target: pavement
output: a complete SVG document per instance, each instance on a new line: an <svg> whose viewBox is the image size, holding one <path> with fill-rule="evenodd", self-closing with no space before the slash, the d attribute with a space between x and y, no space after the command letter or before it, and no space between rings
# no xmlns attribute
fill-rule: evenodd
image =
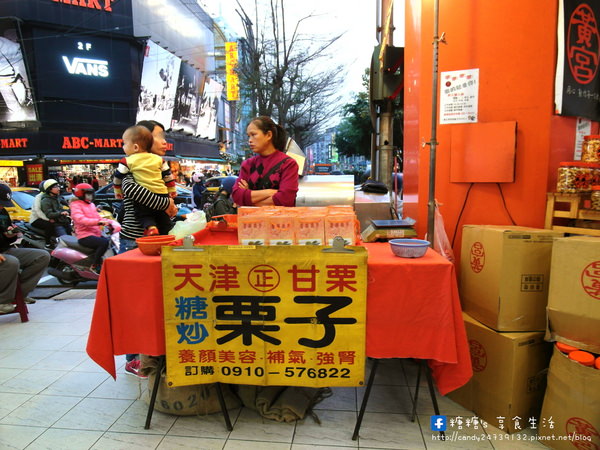
<svg viewBox="0 0 600 450"><path fill-rule="evenodd" d="M54 289L56 293L29 306L29 322L21 323L17 314L0 315L0 448L7 449L217 449L305 450L310 449L423 449L436 448L481 449L518 449L545 448L535 440L535 433L528 429L518 441L515 435L509 436L490 426L486 429L469 427L458 433L471 440L439 441L439 434L431 431L430 422L433 410L424 379L422 379L416 421L411 423L412 399L415 391L417 366L412 360L384 359L380 364L357 441L351 439L365 388L333 388L333 394L314 408L320 424L311 417L292 423L280 423L265 419L252 410L240 408L229 411L234 431L227 431L221 414L202 416L176 416L155 411L150 429L145 431L147 381L124 373L125 356L116 356L117 376L116 382L88 357L85 350L95 299L94 282L72 289L61 286L50 278L43 281L40 294ZM447 398L438 396L441 411L449 420L456 417L471 418L473 414Z"/></svg>

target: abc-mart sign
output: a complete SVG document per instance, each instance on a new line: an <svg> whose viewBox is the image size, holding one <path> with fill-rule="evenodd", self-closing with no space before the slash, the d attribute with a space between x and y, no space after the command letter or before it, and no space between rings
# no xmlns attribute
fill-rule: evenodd
<svg viewBox="0 0 600 450"><path fill-rule="evenodd" d="M88 9L103 10L101 11L112 12L112 4L114 0L51 0L55 3L60 3L65 5L69 5L83 7Z"/></svg>

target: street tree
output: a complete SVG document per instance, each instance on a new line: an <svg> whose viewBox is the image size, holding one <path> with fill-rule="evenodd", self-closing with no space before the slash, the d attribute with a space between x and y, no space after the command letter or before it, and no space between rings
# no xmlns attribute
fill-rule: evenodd
<svg viewBox="0 0 600 450"><path fill-rule="evenodd" d="M371 136L374 131L373 122L373 116L375 113L375 106L370 105L369 92L369 69L366 69L362 79L363 90L355 95L353 101L344 105L342 109L344 115L337 127L337 131L335 141L336 146L341 154L348 156L361 155L370 160L371 158ZM393 138L394 146L399 150L396 154L400 155L403 147L403 116L402 97L394 100L394 121Z"/></svg>
<svg viewBox="0 0 600 450"><path fill-rule="evenodd" d="M347 156L362 155L367 159L371 159L371 135L373 131L371 116L371 111L369 105L369 95L368 93L369 83L368 69L363 76L362 80L363 90L355 95L353 101L342 106L343 117L337 128L335 143L340 153Z"/></svg>
<svg viewBox="0 0 600 450"><path fill-rule="evenodd" d="M309 14L292 23L286 18L285 0L268 0L268 8L263 16L259 15L258 0L254 0L254 19L252 21L238 0L238 12L243 24L245 36L241 43L240 59L237 69L245 102L249 102L251 116L263 115L270 116L286 129L302 149L314 142L325 127L331 126L329 118L333 116L340 101L338 93L343 78L339 67L333 67L330 51L341 35L330 37L309 36L302 33L303 26L316 16Z"/></svg>

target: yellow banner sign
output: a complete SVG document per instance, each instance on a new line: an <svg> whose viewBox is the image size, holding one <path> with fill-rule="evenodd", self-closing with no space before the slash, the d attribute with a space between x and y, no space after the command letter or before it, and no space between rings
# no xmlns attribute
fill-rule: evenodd
<svg viewBox="0 0 600 450"><path fill-rule="evenodd" d="M232 101L237 101L240 99L239 88L239 79L236 73L226 74L227 94L227 100Z"/></svg>
<svg viewBox="0 0 600 450"><path fill-rule="evenodd" d="M178 386L219 382L238 384L305 386L356 386L364 384L365 355L367 253L363 247L351 247L355 253L324 253L319 246L257 247L249 251L238 246L201 246L191 250L178 250L173 247L162 247L162 265L167 365L167 380L170 386Z"/></svg>
<svg viewBox="0 0 600 450"><path fill-rule="evenodd" d="M235 69L238 63L238 55L237 42L225 42L226 71L227 97L228 101L239 101L239 79Z"/></svg>

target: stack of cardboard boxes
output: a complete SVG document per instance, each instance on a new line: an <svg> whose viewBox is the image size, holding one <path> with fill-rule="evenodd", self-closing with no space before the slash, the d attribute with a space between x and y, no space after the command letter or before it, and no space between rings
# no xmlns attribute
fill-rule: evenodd
<svg viewBox="0 0 600 450"><path fill-rule="evenodd" d="M551 277L547 312L548 316L548 327L545 339L564 343L600 357L600 237L574 236L555 240L551 264ZM595 449L600 448L600 371L597 366L585 366L555 348L550 364L548 376L548 383L540 419L548 421L552 417L553 427L540 427L539 434L543 443L553 448L560 449L584 448Z"/></svg>
<svg viewBox="0 0 600 450"><path fill-rule="evenodd" d="M561 233L549 230L514 227L466 225L463 231L460 277L460 290L466 328L470 346L474 375L468 384L448 395L490 424L510 433L530 427L537 431L540 441L553 448L600 448L600 371L571 360L547 341L558 341L596 354L600 354L600 238L582 237L563 238Z"/></svg>
<svg viewBox="0 0 600 450"><path fill-rule="evenodd" d="M538 418L544 394L547 368L551 353L551 345L543 340L546 326L546 310L553 240L563 235L554 231L521 227L479 226L468 225L463 228L460 275L460 292L473 366L473 376L468 384L450 394L450 398L472 411L489 424L508 432L514 432L529 427L531 418Z"/></svg>

